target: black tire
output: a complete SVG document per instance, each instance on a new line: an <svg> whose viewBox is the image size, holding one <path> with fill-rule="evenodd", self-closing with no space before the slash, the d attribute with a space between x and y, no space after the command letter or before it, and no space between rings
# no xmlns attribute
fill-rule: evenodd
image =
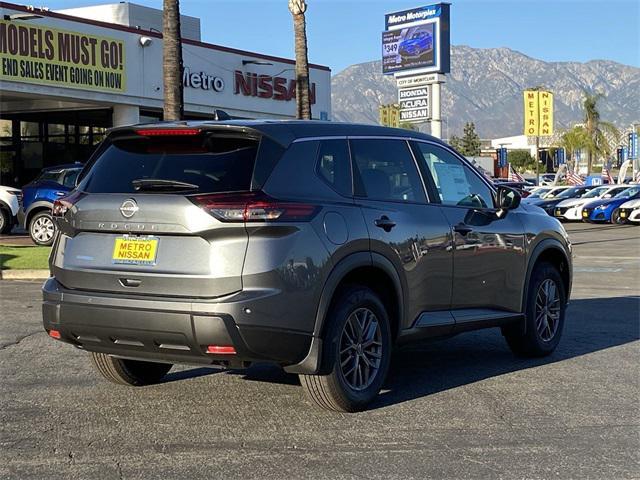
<svg viewBox="0 0 640 480"><path fill-rule="evenodd" d="M558 269L550 263L542 262L534 268L527 293L525 313L525 334L520 325L503 328L503 334L512 352L518 356L525 357L541 357L549 355L554 351L560 340L564 326L566 309L566 295L563 282ZM548 314L544 319L539 314L540 309L536 306L537 302L542 304L541 298L545 297L544 293L545 285L551 285L546 282L552 282L556 289L557 295L557 319L552 327ZM539 324L536 317L542 318ZM549 310L555 310L556 306Z"/></svg>
<svg viewBox="0 0 640 480"><path fill-rule="evenodd" d="M341 412L354 412L363 410L378 394L383 384L389 368L392 345L389 319L384 305L376 294L368 288L360 286L350 286L341 290L333 304L326 319L328 323L323 346L323 360L320 373L315 375L300 375L300 381L309 399L314 403L324 409ZM354 332L353 325L361 319L366 331L347 348L343 347ZM353 383L362 380L361 388L354 388ZM341 364L341 356L345 355L346 366ZM375 340L362 340L365 335ZM351 373L344 371L354 365ZM359 333L364 329L360 325Z"/></svg>
<svg viewBox="0 0 640 480"><path fill-rule="evenodd" d="M33 242L42 246L48 246L52 245L55 238L56 228L50 211L42 211L35 214L29 221L29 234ZM41 227L41 225L45 225L48 227ZM46 229L46 235L45 233L43 229Z"/></svg>
<svg viewBox="0 0 640 480"><path fill-rule="evenodd" d="M12 228L12 221L11 216L9 212L3 208L0 208L0 234L5 234L10 232Z"/></svg>
<svg viewBox="0 0 640 480"><path fill-rule="evenodd" d="M626 220L620 217L620 213L619 209L615 209L612 213L611 219L611 223L614 224L619 224L617 225L623 224L627 221Z"/></svg>
<svg viewBox="0 0 640 480"><path fill-rule="evenodd" d="M115 358L105 354L92 352L93 363L98 372L105 378L110 381L117 384L131 386L143 386L157 383L165 376L172 367L171 364L158 363Z"/></svg>

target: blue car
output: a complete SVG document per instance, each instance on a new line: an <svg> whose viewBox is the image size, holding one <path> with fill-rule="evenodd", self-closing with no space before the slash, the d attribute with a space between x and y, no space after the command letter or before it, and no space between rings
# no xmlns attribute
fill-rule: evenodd
<svg viewBox="0 0 640 480"><path fill-rule="evenodd" d="M640 198L640 185L632 186L622 191L612 198L606 199L603 198L595 200L584 205L582 212L582 220L586 222L598 223L599 222L611 222L613 212L621 206L625 202L633 199Z"/></svg>
<svg viewBox="0 0 640 480"><path fill-rule="evenodd" d="M407 57L413 57L421 55L429 50L433 49L433 39L431 33L424 31L416 31L409 38L405 38L399 45L399 55Z"/></svg>
<svg viewBox="0 0 640 480"><path fill-rule="evenodd" d="M77 176L83 168L83 164L75 163L45 168L36 179L23 187L23 205L18 215L21 225L28 230L30 236L37 245L52 245L55 235L55 226L51 214L51 209L55 200L64 196L74 188Z"/></svg>

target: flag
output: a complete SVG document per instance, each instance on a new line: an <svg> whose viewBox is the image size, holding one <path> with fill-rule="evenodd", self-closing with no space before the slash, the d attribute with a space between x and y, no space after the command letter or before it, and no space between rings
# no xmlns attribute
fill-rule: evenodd
<svg viewBox="0 0 640 480"><path fill-rule="evenodd" d="M508 180L512 182L523 182L526 180L512 168L511 164L509 164L509 169Z"/></svg>
<svg viewBox="0 0 640 480"><path fill-rule="evenodd" d="M582 185L583 181L582 177L573 171L569 170L566 176L566 180L568 184L573 185Z"/></svg>
<svg viewBox="0 0 640 480"><path fill-rule="evenodd" d="M608 184L614 184L615 182L608 168L604 167L603 167L601 175L602 180L603 178L603 182L606 180Z"/></svg>

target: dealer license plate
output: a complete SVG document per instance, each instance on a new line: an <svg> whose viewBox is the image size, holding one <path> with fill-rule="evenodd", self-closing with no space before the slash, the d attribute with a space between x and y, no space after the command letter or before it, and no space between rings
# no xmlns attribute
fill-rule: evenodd
<svg viewBox="0 0 640 480"><path fill-rule="evenodd" d="M124 235L115 239L114 247L112 257L113 263L118 264L149 265L154 265L156 262L158 242L158 237L137 237Z"/></svg>

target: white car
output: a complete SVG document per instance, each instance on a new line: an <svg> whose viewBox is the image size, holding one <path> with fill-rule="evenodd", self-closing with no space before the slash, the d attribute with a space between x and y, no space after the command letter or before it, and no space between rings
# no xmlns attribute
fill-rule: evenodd
<svg viewBox="0 0 640 480"><path fill-rule="evenodd" d="M621 205L618 210L618 217L621 223L627 222L640 223L640 199L634 199L626 202Z"/></svg>
<svg viewBox="0 0 640 480"><path fill-rule="evenodd" d="M525 203L535 203L541 200L546 199L551 199L563 191L574 186L568 185L565 186L547 187L542 187L532 192L528 197L521 199Z"/></svg>
<svg viewBox="0 0 640 480"><path fill-rule="evenodd" d="M611 198L617 194L628 188L628 185L619 185L611 186L607 185L605 186L600 186L593 189L583 196L579 198L567 199L557 204L554 210L554 217L562 221L566 220L573 221L582 221L582 209L585 204L596 199L602 198L605 199Z"/></svg>
<svg viewBox="0 0 640 480"><path fill-rule="evenodd" d="M12 187L0 186L0 234L8 233L17 222L17 216L22 200L22 194L21 190Z"/></svg>

